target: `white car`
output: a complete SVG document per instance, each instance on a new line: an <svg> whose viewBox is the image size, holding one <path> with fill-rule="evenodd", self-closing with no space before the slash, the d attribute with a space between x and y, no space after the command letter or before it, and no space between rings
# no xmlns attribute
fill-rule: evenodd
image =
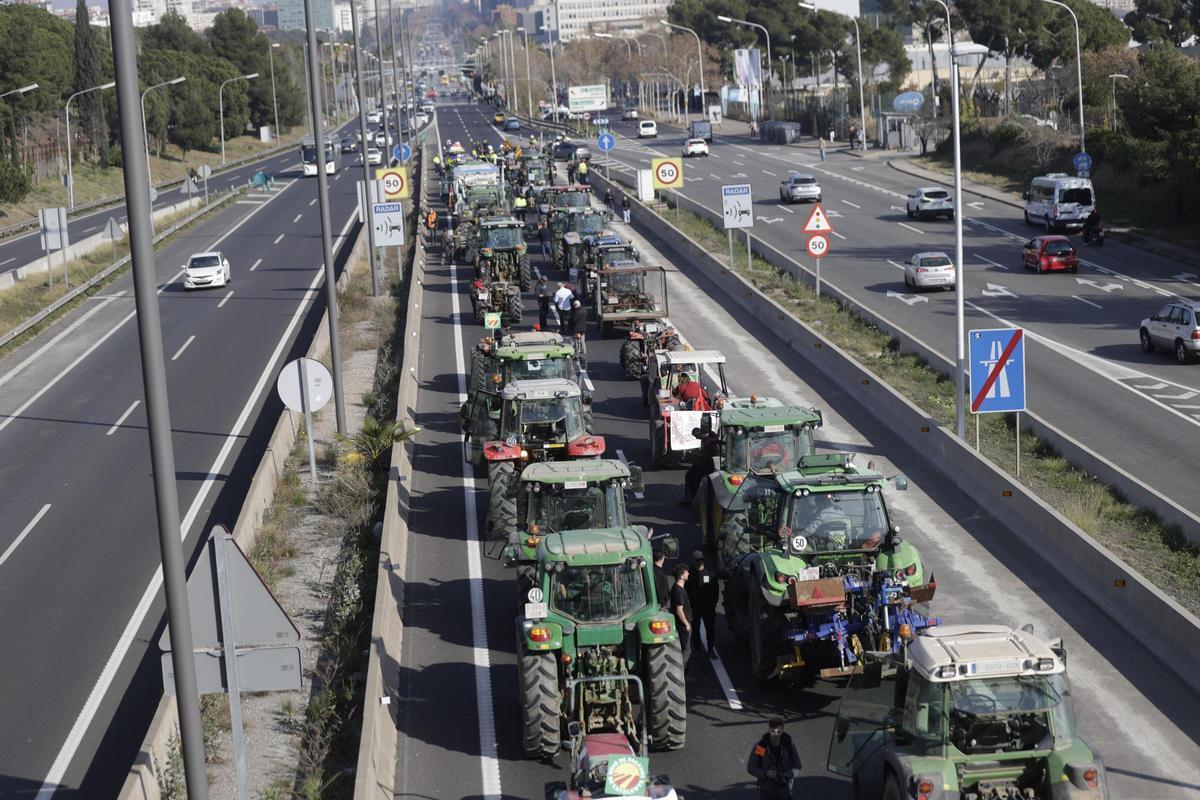
<svg viewBox="0 0 1200 800"><path fill-rule="evenodd" d="M414 120L417 127L423 126L429 123L430 119L429 115L424 112L418 112L415 116Z"/></svg>
<svg viewBox="0 0 1200 800"><path fill-rule="evenodd" d="M794 202L809 201L820 203L822 199L822 188L813 174L792 172L780 182L779 194L780 202L785 204Z"/></svg>
<svg viewBox="0 0 1200 800"><path fill-rule="evenodd" d="M230 262L225 258L221 252L212 251L192 254L189 258L187 263L184 267L184 288L189 289L223 287L232 282Z"/></svg>
<svg viewBox="0 0 1200 800"><path fill-rule="evenodd" d="M380 124L382 120L382 111L372 111L367 114L367 122L371 124Z"/></svg>
<svg viewBox="0 0 1200 800"><path fill-rule="evenodd" d="M921 187L909 193L906 199L906 212L908 217L920 219L926 216L936 216L943 215L952 220L954 216L954 209L953 200L949 191L941 187Z"/></svg>
<svg viewBox="0 0 1200 800"><path fill-rule="evenodd" d="M682 153L683 157L700 156L708 157L709 153L708 143L704 139L698 138L693 138L685 141Z"/></svg>
<svg viewBox="0 0 1200 800"><path fill-rule="evenodd" d="M905 284L915 289L934 288L942 288L953 289L956 284L956 270L953 262L945 252L928 251L915 254L906 263L904 269Z"/></svg>
<svg viewBox="0 0 1200 800"><path fill-rule="evenodd" d="M655 138L658 136L657 123L653 120L643 120L639 122L638 131L638 138Z"/></svg>
<svg viewBox="0 0 1200 800"><path fill-rule="evenodd" d="M382 165L383 159L383 151L375 147L370 147L367 151L367 161L368 165Z"/></svg>
<svg viewBox="0 0 1200 800"><path fill-rule="evenodd" d="M374 142L377 147L385 147L391 145L391 138L390 134L383 131L380 131L375 133Z"/></svg>

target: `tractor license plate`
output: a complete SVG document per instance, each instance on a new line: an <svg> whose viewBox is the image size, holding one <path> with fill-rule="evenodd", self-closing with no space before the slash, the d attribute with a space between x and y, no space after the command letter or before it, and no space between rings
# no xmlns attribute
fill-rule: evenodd
<svg viewBox="0 0 1200 800"><path fill-rule="evenodd" d="M524 606L524 617L531 620L547 618L548 614L548 606L546 602L527 602Z"/></svg>
<svg viewBox="0 0 1200 800"><path fill-rule="evenodd" d="M484 290L479 290L479 298L482 302L488 300L489 295L488 291Z"/></svg>

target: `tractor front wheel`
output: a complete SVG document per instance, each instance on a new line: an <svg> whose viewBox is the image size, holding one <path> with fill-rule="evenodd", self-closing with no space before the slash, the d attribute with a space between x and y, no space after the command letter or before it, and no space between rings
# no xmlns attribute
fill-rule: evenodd
<svg viewBox="0 0 1200 800"><path fill-rule="evenodd" d="M771 686L778 682L778 676L774 674L776 667L775 663L778 644L774 637L779 633L778 621L774 617L779 613L766 605L762 596L762 590L757 580L753 580L747 588L749 600L751 665L754 679L761 686Z"/></svg>
<svg viewBox="0 0 1200 800"><path fill-rule="evenodd" d="M523 742L526 755L532 758L553 758L560 748L561 701L555 655L551 653L523 653L519 657L519 678L522 702Z"/></svg>
<svg viewBox="0 0 1200 800"><path fill-rule="evenodd" d="M515 294L508 297L507 302L507 315L512 326L520 323L523 315L523 301L520 294Z"/></svg>
<svg viewBox="0 0 1200 800"><path fill-rule="evenodd" d="M486 525L487 534L490 539L505 539L516 532L516 488L518 480L513 462L504 461L489 463L489 501Z"/></svg>
<svg viewBox="0 0 1200 800"><path fill-rule="evenodd" d="M672 750L684 747L686 738L687 709L683 658L678 642L669 642L663 645L649 646L643 649L647 689L643 702L648 702L648 723L652 749L657 750Z"/></svg>
<svg viewBox="0 0 1200 800"><path fill-rule="evenodd" d="M519 263L519 283L522 291L528 291L533 287L532 270L528 258L522 257Z"/></svg>
<svg viewBox="0 0 1200 800"><path fill-rule="evenodd" d="M750 543L745 540L745 536L748 519L746 511L730 511L725 514L717 531L714 544L717 556L717 565L718 571L721 575L733 569L743 555L750 552Z"/></svg>

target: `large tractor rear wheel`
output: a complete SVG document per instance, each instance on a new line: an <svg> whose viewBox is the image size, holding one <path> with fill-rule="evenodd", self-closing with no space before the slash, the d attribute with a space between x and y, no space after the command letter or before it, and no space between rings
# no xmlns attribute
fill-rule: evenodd
<svg viewBox="0 0 1200 800"><path fill-rule="evenodd" d="M656 750L672 750L684 747L686 738L687 707L683 659L678 642L670 642L665 644L645 647L642 652L645 666L646 696L642 700L650 704L647 710L651 747Z"/></svg>
<svg viewBox="0 0 1200 800"><path fill-rule="evenodd" d="M489 481L489 501L486 528L488 539L506 539L516 531L516 493L517 477L514 464L508 461L490 463L488 471Z"/></svg>
<svg viewBox="0 0 1200 800"><path fill-rule="evenodd" d="M520 323L523 315L523 300L519 293L508 296L506 308L509 324L515 325Z"/></svg>
<svg viewBox="0 0 1200 800"><path fill-rule="evenodd" d="M722 574L733 569L743 555L751 551L750 544L745 537L748 520L746 511L727 511L717 531L715 546L718 572Z"/></svg>
<svg viewBox="0 0 1200 800"><path fill-rule="evenodd" d="M530 263L527 257L521 257L519 263L519 284L522 291L529 291L533 287L532 271Z"/></svg>
<svg viewBox="0 0 1200 800"><path fill-rule="evenodd" d="M596 431L594 424L594 416L593 407L590 403L586 405L584 405L582 414L584 429L590 434L594 434Z"/></svg>
<svg viewBox="0 0 1200 800"><path fill-rule="evenodd" d="M519 678L522 702L523 742L526 755L532 758L552 758L560 749L561 701L554 653L523 653L519 657Z"/></svg>

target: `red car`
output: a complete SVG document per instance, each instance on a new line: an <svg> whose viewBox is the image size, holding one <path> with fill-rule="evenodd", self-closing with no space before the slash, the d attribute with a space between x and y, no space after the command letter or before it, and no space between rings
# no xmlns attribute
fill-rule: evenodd
<svg viewBox="0 0 1200 800"><path fill-rule="evenodd" d="M1023 268L1033 269L1040 273L1056 270L1065 270L1074 273L1078 271L1078 259L1076 251L1065 235L1043 235L1032 239L1024 245L1023 258Z"/></svg>

